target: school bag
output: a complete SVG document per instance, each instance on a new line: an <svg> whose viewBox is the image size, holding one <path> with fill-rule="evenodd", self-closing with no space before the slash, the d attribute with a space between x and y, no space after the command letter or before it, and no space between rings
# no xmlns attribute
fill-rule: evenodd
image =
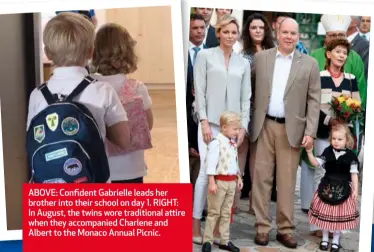
<svg viewBox="0 0 374 252"><path fill-rule="evenodd" d="M45 83L38 88L42 93L48 104L46 108L41 111L31 120L29 128L27 132L26 147L28 164L30 171L30 183L106 183L109 178L109 166L105 150L104 141L97 124L91 113L83 104L73 101L88 85L92 84L95 80L88 76L65 98L59 99L57 94L52 94Z"/></svg>
<svg viewBox="0 0 374 252"><path fill-rule="evenodd" d="M144 109L143 102L141 97L136 95L136 90L137 86L143 84L137 80L131 79L126 79L124 83L120 89L118 95L123 106L127 114L130 134L130 144L127 148L123 149L112 143L108 140L105 141L106 149L108 156L114 156L136 151L140 150L144 150L152 148L151 137L147 118Z"/></svg>

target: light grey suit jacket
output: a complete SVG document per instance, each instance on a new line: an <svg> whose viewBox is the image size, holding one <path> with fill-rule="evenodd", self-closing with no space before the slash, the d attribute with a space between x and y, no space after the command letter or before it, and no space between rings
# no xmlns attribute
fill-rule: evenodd
<svg viewBox="0 0 374 252"><path fill-rule="evenodd" d="M290 145L295 148L299 148L304 134L315 138L319 120L321 92L320 75L317 61L308 55L302 54L299 51L295 50L290 72L284 95L285 123L288 140ZM256 78L254 98L254 110L251 123L252 129L251 136L251 141L255 142L258 138L262 129L268 109L271 94L274 70L277 48L273 48L255 54L256 70Z"/></svg>
<svg viewBox="0 0 374 252"><path fill-rule="evenodd" d="M219 125L219 120L222 113L229 110L238 113L241 117L241 126L247 130L249 122L250 103L251 91L251 70L249 62L238 53L232 52L229 62L229 67L227 71L223 52L220 46L200 51L197 56L194 66L194 74L195 100L200 120L206 119L211 123Z"/></svg>

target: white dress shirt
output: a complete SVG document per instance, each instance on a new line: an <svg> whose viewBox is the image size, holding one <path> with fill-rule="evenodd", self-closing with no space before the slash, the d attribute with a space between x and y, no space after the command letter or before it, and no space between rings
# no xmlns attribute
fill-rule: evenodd
<svg viewBox="0 0 374 252"><path fill-rule="evenodd" d="M206 171L207 175L219 175L221 174L217 174L217 168L219 159L220 151L220 145L219 140L215 139L209 143L208 148L206 159ZM238 163L236 157L236 143L235 145L231 145L230 143L230 139L224 136L225 137L221 137L225 142L221 144L223 144L228 145L230 149L231 154L230 157L231 157L228 161L228 171L227 175L237 175L239 171L239 168Z"/></svg>
<svg viewBox="0 0 374 252"><path fill-rule="evenodd" d="M350 42L348 43L352 43L353 39L356 37L359 32L357 30L356 32L347 37L347 40Z"/></svg>
<svg viewBox="0 0 374 252"><path fill-rule="evenodd" d="M285 90L288 80L294 55L294 50L291 54L284 56L277 50L275 62L273 78L272 83L272 87L270 100L268 108L268 115L274 117L285 118L284 103L284 94Z"/></svg>
<svg viewBox="0 0 374 252"><path fill-rule="evenodd" d="M365 36L365 37L369 42L370 40L370 32L365 33L361 33L360 31L360 36L366 35Z"/></svg>
<svg viewBox="0 0 374 252"><path fill-rule="evenodd" d="M189 44L189 49L190 57L192 65L194 65L194 61L193 60L195 57L195 52L194 48L196 47L200 48L200 51L199 52L204 49L204 43L203 43L199 46L197 46L190 41Z"/></svg>
<svg viewBox="0 0 374 252"><path fill-rule="evenodd" d="M209 29L211 25L209 24L205 29L205 37L203 43L204 44L206 44L206 42L208 34Z"/></svg>

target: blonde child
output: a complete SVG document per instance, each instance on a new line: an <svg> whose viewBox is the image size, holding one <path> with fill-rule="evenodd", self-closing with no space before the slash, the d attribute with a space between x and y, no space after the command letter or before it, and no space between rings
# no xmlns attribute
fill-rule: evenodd
<svg viewBox="0 0 374 252"><path fill-rule="evenodd" d="M322 155L316 158L312 152L312 148L306 150L311 164L316 167L318 166L323 167L326 171L314 196L310 207L309 214L310 223L316 226L322 230L323 237L319 249L327 252L329 244L329 232L333 232L333 238L330 251L337 252L341 247L339 244L340 233L344 230L354 229L358 225L359 215L357 208L358 190L358 174L359 162L356 156L351 149L353 146L353 138L347 125L343 124L338 124L332 127L329 139L330 145L323 151Z"/></svg>
<svg viewBox="0 0 374 252"><path fill-rule="evenodd" d="M230 232L229 226L230 224L231 211L235 195L237 189L241 191L242 183L238 161L237 145L233 139L237 139L241 127L240 116L233 112L225 112L220 118L220 133L209 143L206 158L206 170L208 177L208 187L209 191L207 199L208 201L208 216L207 216L202 249L203 252L210 252L214 238L213 231L219 219L220 244L219 249L236 252L241 251L229 240Z"/></svg>
<svg viewBox="0 0 374 252"><path fill-rule="evenodd" d="M48 147L50 152L45 154L48 162L41 160L37 167L41 175L35 174L41 180L41 176L46 175L48 170L41 171L48 166L59 167L62 171L55 177L44 181L64 183L74 177L75 183L82 182L89 182L84 174L80 174L84 170L89 169L90 164L98 168L91 171L95 182L110 182L109 175L108 161L105 152L103 139L108 138L124 149L129 145L130 139L127 122L127 115L115 91L107 82L91 80L85 67L92 56L94 48L95 32L95 26L80 14L72 13L61 13L53 18L46 24L43 35L46 56L56 65L52 75L48 82L33 90L30 97L27 124L27 128L31 134L33 130L35 139L41 146L49 142L65 139L76 139L87 146L86 153L92 151L91 162L86 162L83 155L78 156L76 149L81 155L85 152L77 149L77 145L72 149L72 145L60 146L58 150L52 150L53 144ZM86 121L94 119L95 129L95 135L85 135L79 139L79 134L87 133L87 128L81 126L87 123L72 115L66 115L66 109L62 109L46 116L41 124L36 126L34 118L40 118L39 112L49 109L51 111L49 104L53 103L57 100L66 101L70 97L75 102L84 106L92 115L86 115ZM90 146L90 139L100 139L95 145ZM98 155L102 157L100 165L96 159ZM65 113L65 119L60 113ZM55 104L56 109L61 105ZM29 143L33 143L31 137ZM70 103L70 108L74 107Z"/></svg>
<svg viewBox="0 0 374 252"><path fill-rule="evenodd" d="M145 85L141 81L132 80L135 86L131 87L127 75L137 71L137 57L135 53L135 42L126 29L119 24L109 23L102 26L96 34L95 47L92 64L97 73L92 76L93 78L107 82L119 93L126 87L133 88L135 91L134 96L140 96L142 100L144 112L146 116L149 129L150 131L153 125L152 102L151 98ZM119 155L109 155L109 164L112 183L143 183L143 178L146 174L146 167L144 155L144 150L138 150L126 153L119 153Z"/></svg>

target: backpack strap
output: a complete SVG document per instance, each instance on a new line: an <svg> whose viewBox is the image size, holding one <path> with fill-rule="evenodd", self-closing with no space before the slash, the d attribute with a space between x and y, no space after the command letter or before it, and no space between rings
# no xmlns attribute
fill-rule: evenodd
<svg viewBox="0 0 374 252"><path fill-rule="evenodd" d="M83 80L72 92L68 97L66 97L65 101L70 101L70 102L77 96L90 84L96 80L89 76L86 76Z"/></svg>
<svg viewBox="0 0 374 252"><path fill-rule="evenodd" d="M46 83L41 84L38 88L41 92L48 104L49 105L53 103L58 99L53 95L52 94L48 88Z"/></svg>

